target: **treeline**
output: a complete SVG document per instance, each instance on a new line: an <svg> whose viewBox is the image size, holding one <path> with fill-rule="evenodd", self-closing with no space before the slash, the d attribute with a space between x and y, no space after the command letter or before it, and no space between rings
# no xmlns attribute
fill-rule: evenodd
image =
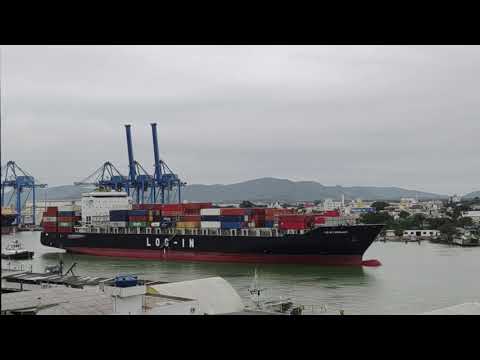
<svg viewBox="0 0 480 360"><path fill-rule="evenodd" d="M449 238L456 234L458 227L472 226L473 222L471 218L467 217L459 217L453 218L449 217L435 218L428 218L422 214L417 214L411 215L407 212L403 211L399 215L399 219L395 220L392 216L385 212L370 213L362 214L359 220L361 223L370 224L385 224L384 232L387 230L394 230L397 236L401 236L404 230L438 230L443 234Z"/></svg>

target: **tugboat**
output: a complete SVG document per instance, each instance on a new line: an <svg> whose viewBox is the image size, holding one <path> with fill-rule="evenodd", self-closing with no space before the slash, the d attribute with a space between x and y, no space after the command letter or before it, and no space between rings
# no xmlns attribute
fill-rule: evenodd
<svg viewBox="0 0 480 360"><path fill-rule="evenodd" d="M4 259L15 260L19 260L32 259L34 254L34 253L35 252L26 250L19 241L19 240L15 238L14 237L3 251L2 249L1 258Z"/></svg>

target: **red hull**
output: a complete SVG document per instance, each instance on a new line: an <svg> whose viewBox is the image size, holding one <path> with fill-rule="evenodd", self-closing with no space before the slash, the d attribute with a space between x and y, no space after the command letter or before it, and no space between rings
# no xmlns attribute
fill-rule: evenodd
<svg viewBox="0 0 480 360"><path fill-rule="evenodd" d="M362 265L362 257L358 255L270 255L248 254L233 254L213 252L198 252L162 251L156 250L101 248L70 247L65 250L75 253L100 256L117 257L124 257L140 259L183 261L199 261L216 262L257 263L306 264L325 265Z"/></svg>

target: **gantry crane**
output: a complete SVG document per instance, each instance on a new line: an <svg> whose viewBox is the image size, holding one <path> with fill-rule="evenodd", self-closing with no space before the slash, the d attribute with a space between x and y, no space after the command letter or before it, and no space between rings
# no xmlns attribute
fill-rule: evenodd
<svg viewBox="0 0 480 360"><path fill-rule="evenodd" d="M35 225L36 205L35 188L44 188L48 185L46 184L37 183L34 177L22 169L13 161L8 161L6 165L1 168L1 207L5 206L6 204L10 204L13 197L16 196L15 206L16 214L16 224L18 225L23 224L21 213L31 193L32 195L32 219L33 225ZM13 188L9 200L5 202L5 188ZM21 195L27 188L29 191L24 199L23 204L22 203Z"/></svg>

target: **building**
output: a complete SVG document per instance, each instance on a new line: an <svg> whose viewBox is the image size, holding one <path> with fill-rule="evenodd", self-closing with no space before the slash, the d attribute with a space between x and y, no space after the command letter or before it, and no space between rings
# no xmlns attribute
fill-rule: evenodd
<svg viewBox="0 0 480 360"><path fill-rule="evenodd" d="M440 231L438 230L404 230L403 235L403 237L417 238L421 239L422 238L436 238L440 236Z"/></svg>
<svg viewBox="0 0 480 360"><path fill-rule="evenodd" d="M463 217L468 217L472 218L473 222L477 224L480 224L480 210L476 210L472 211L467 211L462 214Z"/></svg>

